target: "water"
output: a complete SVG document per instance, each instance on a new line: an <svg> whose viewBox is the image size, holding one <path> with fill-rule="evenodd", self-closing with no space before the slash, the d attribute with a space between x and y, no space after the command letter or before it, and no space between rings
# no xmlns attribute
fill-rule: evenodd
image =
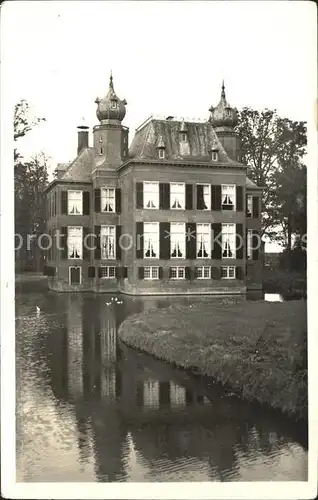
<svg viewBox="0 0 318 500"><path fill-rule="evenodd" d="M17 481L204 481L307 480L307 449L305 440L293 425L273 413L239 400L219 388L208 388L192 377L163 363L129 349L116 340L116 331L120 322L130 314L153 306L165 308L172 300L184 303L199 300L214 300L210 298L140 298L122 297L122 305L105 306L110 297L90 294L62 294L30 292L16 295L17 413ZM36 314L36 304L41 308L40 314Z"/></svg>

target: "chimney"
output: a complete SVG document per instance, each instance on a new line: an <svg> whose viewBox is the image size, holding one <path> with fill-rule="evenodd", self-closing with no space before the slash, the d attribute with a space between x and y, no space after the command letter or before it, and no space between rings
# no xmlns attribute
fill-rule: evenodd
<svg viewBox="0 0 318 500"><path fill-rule="evenodd" d="M89 141L89 127L83 124L77 127L78 133L78 141L77 154L79 155L82 150L89 147L88 143Z"/></svg>

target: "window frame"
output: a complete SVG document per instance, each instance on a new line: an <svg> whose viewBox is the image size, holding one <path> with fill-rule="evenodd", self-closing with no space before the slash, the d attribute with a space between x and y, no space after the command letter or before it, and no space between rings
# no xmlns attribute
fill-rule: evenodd
<svg viewBox="0 0 318 500"><path fill-rule="evenodd" d="M207 259L211 258L212 246L211 244L212 240L212 234L211 223L196 223L196 259ZM204 234L208 234L207 241L208 248L206 250L208 255L206 256L207 257L203 256L202 257L198 255L200 251L200 244L201 244L199 235L206 235ZM205 226L209 229L208 233L200 232L198 231L199 226Z"/></svg>
<svg viewBox="0 0 318 500"><path fill-rule="evenodd" d="M211 279L211 266L198 266L197 269L197 274L196 278L200 280ZM204 276L204 274L205 270L209 270L209 275L208 277ZM202 276L198 276L199 269L200 270L202 270Z"/></svg>
<svg viewBox="0 0 318 500"><path fill-rule="evenodd" d="M183 143L187 142L187 134L185 132L181 132L181 142Z"/></svg>
<svg viewBox="0 0 318 500"><path fill-rule="evenodd" d="M117 101L115 99L111 99L111 109L117 109Z"/></svg>
<svg viewBox="0 0 318 500"><path fill-rule="evenodd" d="M82 215L83 215L83 190L79 190L71 189L72 190L67 190L67 215L75 216ZM80 202L79 205L80 209L79 213L71 213L70 210L70 200L71 196L69 195L72 193L79 193L81 194L80 198L77 199L81 201ZM53 206L52 208L53 202L53 196L51 199L51 215L53 218L52 212Z"/></svg>
<svg viewBox="0 0 318 500"><path fill-rule="evenodd" d="M145 181L143 181L143 209L150 210L158 210L159 208L159 182ZM154 207L147 207L146 204L146 198L145 194L147 194L147 191L145 191L145 185L156 185L157 190L156 191L155 195L156 201L156 206Z"/></svg>
<svg viewBox="0 0 318 500"><path fill-rule="evenodd" d="M186 223L184 222L176 222L174 221L170 223L170 259L185 259L186 257ZM174 250L173 247L173 242L174 238L171 236L176 235L181 235L181 232L173 232L172 228L176 225L182 225L184 229L182 233L184 237L184 241L182 243L182 248L180 248L180 245L181 239L177 240L179 251L182 251L182 256L173 256L172 254Z"/></svg>
<svg viewBox="0 0 318 500"><path fill-rule="evenodd" d="M199 209L197 208L195 209L202 211L211 211L211 184L205 183L197 183L196 186L202 186L203 188L203 202L206 203L204 197L204 188L207 187L208 187L208 195L205 196L208 196L208 205L207 203L208 208Z"/></svg>
<svg viewBox="0 0 318 500"><path fill-rule="evenodd" d="M106 269L107 271L107 276L100 276L100 279L116 279L116 266L100 266L100 269ZM114 271L114 276L110 276L110 269L113 269Z"/></svg>
<svg viewBox="0 0 318 500"><path fill-rule="evenodd" d="M158 153L159 159L165 159L165 150L163 148L159 148Z"/></svg>
<svg viewBox="0 0 318 500"><path fill-rule="evenodd" d="M247 218L253 218L253 195L248 194L247 197L246 215ZM250 206L251 210L250 211L248 210L249 206L249 200L250 202ZM251 215L248 215L249 214Z"/></svg>
<svg viewBox="0 0 318 500"><path fill-rule="evenodd" d="M236 201L237 203L236 196L236 185L234 184L221 184L221 211L227 212L232 211L230 212L235 212L236 210ZM233 194L231 195L233 198L233 204L225 203L223 203L223 199L225 196L229 196L229 194L223 192L224 187L225 188L233 188ZM222 207L224 206L233 207L232 209L227 209Z"/></svg>
<svg viewBox="0 0 318 500"><path fill-rule="evenodd" d="M116 213L116 188L114 187L101 187L100 190L101 209L101 213ZM107 202L110 207L111 203L109 202L113 199L113 210L104 210L103 205L103 203L106 207ZM109 194L110 190L114 192L114 198L110 197ZM106 194L104 195L103 196L104 191ZM108 196L107 197L107 192L108 192ZM105 204L104 202L105 199Z"/></svg>
<svg viewBox="0 0 318 500"><path fill-rule="evenodd" d="M219 156L218 151L212 151L211 154L211 160L215 162L217 162L219 158Z"/></svg>
<svg viewBox="0 0 318 500"><path fill-rule="evenodd" d="M155 280L159 280L159 266L145 266L144 269L144 280L152 281ZM148 273L150 274L149 277L146 277L146 269L149 269L150 272ZM155 269L157 273L157 277L153 276Z"/></svg>
<svg viewBox="0 0 318 500"><path fill-rule="evenodd" d="M222 243L222 259L236 259L236 253L237 255L236 248L236 223L222 223L221 225ZM230 248L232 255L230 256L224 256L223 254L226 250L226 247L224 246L225 240L224 236L228 234L228 237L229 241L231 236L233 239L232 244L233 242L233 248ZM234 228L233 232L231 231L226 232L224 229L227 226L235 227ZM231 241L228 242L231 243Z"/></svg>
<svg viewBox="0 0 318 500"><path fill-rule="evenodd" d="M246 259L248 260L252 260L253 252L253 248L252 250L253 244L253 229L249 229L247 230L246 249ZM249 253L250 250L250 255Z"/></svg>
<svg viewBox="0 0 318 500"><path fill-rule="evenodd" d="M170 269L170 279L173 280L181 280L185 279L185 266L171 266ZM176 269L176 272L177 276L175 277L171 276L173 268L174 269ZM181 278L179 275L179 270L183 269L183 275Z"/></svg>
<svg viewBox="0 0 318 500"><path fill-rule="evenodd" d="M116 225L104 224L105 225L101 225L100 232L100 240L101 256L101 260L116 260ZM102 238L104 237L108 238L113 237L114 256L110 257L110 256L103 257L103 243ZM114 229L114 235L110 234L104 234L102 233L106 230L104 229L111 230L109 229Z"/></svg>
<svg viewBox="0 0 318 500"><path fill-rule="evenodd" d="M221 279L236 279L236 267L234 266L221 266L220 270L221 274ZM227 276L222 276L222 269L226 269L227 271ZM234 276L230 276L230 270L234 270Z"/></svg>
<svg viewBox="0 0 318 500"><path fill-rule="evenodd" d="M155 221L150 221L152 222L144 222L143 225L143 237L144 241L143 250L143 258L146 259L159 259L160 245L160 237L159 226L159 222ZM157 248L153 248L153 251L157 250L155 251L156 255L154 256L146 256L146 252L148 252L148 250L146 246L146 240L145 236L147 233L146 229L147 225L155 225L157 229L156 234L156 240L153 242L151 239L150 242L151 244L155 243L156 247ZM152 233L148 231L148 234L155 234L153 233ZM150 266L145 266L148 267Z"/></svg>
<svg viewBox="0 0 318 500"><path fill-rule="evenodd" d="M185 183L183 182L171 182L169 183L170 199L170 210L185 210ZM172 190L172 186L180 186L182 185L183 187L183 195L182 193L183 199L183 206L179 207L174 207L172 206L173 200L172 196L173 192Z"/></svg>
<svg viewBox="0 0 318 500"><path fill-rule="evenodd" d="M71 225L73 226L67 226L67 256L68 260L72 260L76 261L83 260L83 226L77 226ZM72 257L68 254L70 254L70 247L69 243L70 235L69 237L70 229L77 229L80 228L81 230L81 234L80 238L78 237L81 241L80 246L79 244L80 250L79 249L80 257ZM75 267L79 267L77 266L72 266Z"/></svg>

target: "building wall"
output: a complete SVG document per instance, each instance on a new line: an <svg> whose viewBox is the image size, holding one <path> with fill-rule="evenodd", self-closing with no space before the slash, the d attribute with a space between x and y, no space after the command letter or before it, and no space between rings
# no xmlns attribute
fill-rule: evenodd
<svg viewBox="0 0 318 500"><path fill-rule="evenodd" d="M123 252L122 264L128 267L128 278L120 281L120 291L131 294L174 294L178 293L187 294L195 293L199 294L208 293L232 293L236 292L245 293L245 280L211 280L185 280L169 280L168 271L170 266L182 266L186 267L207 266L219 267L223 265L242 267L245 275L245 248L242 259L228 259L224 260L202 259L191 260L187 259L172 259L168 260L154 259L137 259L135 250L136 246L136 222L142 221L171 222L216 223L243 223L243 235L245 231L245 191L243 197L243 211L233 212L186 210L158 210L136 209L136 183L144 181L169 182L182 182L194 185L198 183L219 184L235 184L245 188L246 177L245 170L216 169L194 166L181 167L164 165L159 166L136 165L127 168L121 175L121 185L125 193L122 205L122 216L123 232L132 235L133 241L133 247L129 250ZM139 280L138 275L138 267L152 266L163 267L163 278L159 280ZM193 188L193 207L196 207L196 190Z"/></svg>
<svg viewBox="0 0 318 500"><path fill-rule="evenodd" d="M262 246L259 251L259 256L258 260L246 260L246 283L249 290L262 289L263 276L264 258L264 247ZM250 229L260 231L261 224L260 221L260 217L256 218L246 218L246 230ZM258 197L259 201L259 214L261 214L261 190L246 189L246 195L251 195L254 197Z"/></svg>
<svg viewBox="0 0 318 500"><path fill-rule="evenodd" d="M257 289L262 287L262 272L263 258L261 252L258 261L246 261L246 247L243 253L243 259L194 259L173 259L169 260L153 259L137 259L135 250L136 244L136 221L212 223L242 223L244 235L247 228L260 230L260 219L245 218L245 194L260 196L260 191L245 190L246 178L245 169L215 168L196 166L139 165L135 164L126 167L119 173L102 168L93 169L92 184L79 183L59 184L54 186L49 195L56 191L57 195L57 214L48 220L48 230L60 229L64 226L79 225L88 228L93 234L95 226L106 225L121 225L122 234L129 234L128 238L122 240L126 246L131 240L132 248L122 250L121 260L94 260L94 254L92 250L87 260L78 260L62 259L59 250L55 254L55 259L48 260L46 265L56 267L56 276L49 279L49 287L57 291L78 291L115 292L119 290L128 294L167 294L244 293L246 288ZM136 183L144 181L171 182L183 182L189 184L205 183L218 185L223 184L235 184L243 187L243 211L224 211L170 210L152 210L136 209ZM218 267L222 265L243 267L243 279L219 280L212 279L206 280L197 279L171 280L168 275L169 266L179 266L185 267L206 266ZM90 193L90 215L61 215L61 191L68 189L81 189ZM94 189L106 186L121 189L121 213L96 213L94 209ZM103 279L98 277L98 268L102 265L128 267L127 278L113 279ZM163 268L163 277L159 280L140 280L138 276L138 267L158 266ZM82 267L82 285L69 286L69 268L72 264ZM96 268L95 278L88 278L88 269L91 265ZM193 188L193 207L196 207L196 190Z"/></svg>

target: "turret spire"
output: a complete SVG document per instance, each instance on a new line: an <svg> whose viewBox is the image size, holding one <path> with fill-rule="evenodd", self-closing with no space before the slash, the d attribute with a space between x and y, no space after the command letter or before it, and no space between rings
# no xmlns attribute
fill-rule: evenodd
<svg viewBox="0 0 318 500"><path fill-rule="evenodd" d="M110 77L109 88L113 91L114 91L113 80L112 71L111 69Z"/></svg>
<svg viewBox="0 0 318 500"><path fill-rule="evenodd" d="M224 80L223 78L222 82L222 86L221 97L222 100L226 101L225 89Z"/></svg>
<svg viewBox="0 0 318 500"><path fill-rule="evenodd" d="M127 104L126 100L120 100L117 96L114 90L113 77L111 70L109 82L109 87L107 95L102 99L98 98L94 101L98 104L96 112L99 121L108 120L113 120L122 121L125 115L126 111L125 107Z"/></svg>
<svg viewBox="0 0 318 500"><path fill-rule="evenodd" d="M221 94L221 98L219 104L215 107L211 106L209 110L210 112L210 116L209 120L213 127L223 127L232 128L236 125L237 121L237 113L235 109L230 106L226 99L224 79L222 81Z"/></svg>

